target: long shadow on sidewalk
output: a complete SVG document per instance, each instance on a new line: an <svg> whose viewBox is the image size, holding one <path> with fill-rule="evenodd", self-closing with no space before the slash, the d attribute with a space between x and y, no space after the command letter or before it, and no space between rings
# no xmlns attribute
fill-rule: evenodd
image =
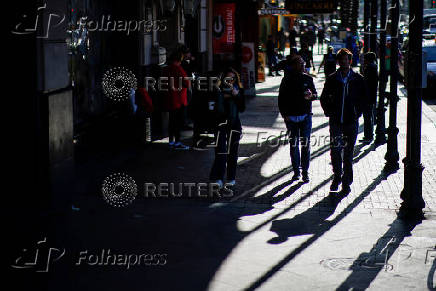
<svg viewBox="0 0 436 291"><path fill-rule="evenodd" d="M375 189L378 184L387 177L385 174L380 174L363 192L332 220L323 222L323 226L321 227L306 226L306 231L309 231L314 234L284 258L244 290L254 290L258 288L299 254L306 249L338 223L361 202ZM284 236L288 233L292 235L292 231L281 230L279 235L277 241L284 241ZM313 214L313 209L309 209L300 215L300 217L308 217ZM285 229L295 226L294 223L290 224L291 220L287 220L288 224ZM311 222L319 223L319 219L316 219ZM324 204L331 198L325 198ZM282 228L284 223L280 223Z"/></svg>
<svg viewBox="0 0 436 291"><path fill-rule="evenodd" d="M395 219L391 224L389 229L377 241L369 252L361 253L358 258L354 261L350 267L352 272L336 290L364 290L368 288L372 282L383 269L387 270L395 267L389 264L389 260L397 249L402 248L402 243L405 237L411 236L411 231L421 222L409 222L398 219Z"/></svg>

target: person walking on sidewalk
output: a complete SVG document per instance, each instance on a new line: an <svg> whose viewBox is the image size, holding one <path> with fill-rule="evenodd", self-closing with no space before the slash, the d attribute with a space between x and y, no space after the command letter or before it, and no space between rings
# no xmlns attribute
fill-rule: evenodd
<svg viewBox="0 0 436 291"><path fill-rule="evenodd" d="M310 72L311 67L313 67L314 72L315 70L315 66L313 60L313 55L312 51L309 50L309 47L307 43L303 42L302 44L302 48L299 50L298 54L302 57L305 62L305 69L307 74L311 73Z"/></svg>
<svg viewBox="0 0 436 291"><path fill-rule="evenodd" d="M274 76L273 73L274 70L276 72L276 76L281 76L278 71L277 68L277 58L275 50L275 43L274 43L272 35L269 35L268 38L266 45L266 51L268 64L269 72L268 76Z"/></svg>
<svg viewBox="0 0 436 291"><path fill-rule="evenodd" d="M353 159L353 153L358 131L358 120L362 113L363 104L367 99L367 91L363 76L358 73L354 72L351 68L353 54L347 49L343 48L337 54L338 63L340 67L336 72L328 77L325 83L323 91L320 99L323 110L326 116L329 117L329 124L331 141L330 145L332 166L333 168L334 178L330 188L331 191L338 191L338 185L342 183L342 192L347 195L351 190L350 186L353 181L353 171L352 167Z"/></svg>
<svg viewBox="0 0 436 291"><path fill-rule="evenodd" d="M245 111L245 103L243 89L239 75L233 68L227 68L221 76L221 80L217 94L215 110L217 126L215 134L215 159L210 174L210 180L218 184L222 187L224 184L224 177L227 169L227 181L226 185L234 186L236 182L236 172L238 156L239 142L242 132L242 128L239 113Z"/></svg>
<svg viewBox="0 0 436 291"><path fill-rule="evenodd" d="M277 69L279 70L283 70L284 71L284 75L287 76L292 70L292 68L290 64L291 60L296 56L297 56L297 50L295 47L291 47L290 50L290 54L286 56L286 58L278 63L277 65Z"/></svg>
<svg viewBox="0 0 436 291"><path fill-rule="evenodd" d="M368 91L369 98L366 102L363 113L364 123L364 137L360 142L367 143L371 143L373 139L373 135L375 120L375 111L377 99L378 77L377 65L376 60L376 56L374 52L367 52L364 57L364 66L363 73L366 84Z"/></svg>
<svg viewBox="0 0 436 291"><path fill-rule="evenodd" d="M167 67L166 76L168 80L169 87L165 99L165 106L169 113L169 123L168 127L169 137L169 146L175 149L182 150L186 150L190 148L180 142L180 133L182 129L184 117L184 109L187 104L187 88L190 87L190 83L184 70L181 65L183 58L182 52L177 51L171 55L169 67Z"/></svg>
<svg viewBox="0 0 436 291"><path fill-rule="evenodd" d="M318 36L318 54L323 53L324 43L325 37L325 33L323 25L318 28L317 38Z"/></svg>
<svg viewBox="0 0 436 291"><path fill-rule="evenodd" d="M308 174L310 158L310 138L312 127L312 101L316 99L317 94L312 77L304 73L304 68L305 62L301 56L296 56L289 62L292 68L291 72L284 77L281 82L278 99L279 110L286 124L290 141L290 150L291 162L294 174L291 181L299 180L300 176L300 167L302 170L302 178L304 182L309 182L309 174ZM300 141L301 143L301 157L300 154Z"/></svg>
<svg viewBox="0 0 436 291"><path fill-rule="evenodd" d="M296 47L297 45L296 39L297 35L297 31L296 31L295 27L291 27L293 28L289 31L289 43L290 47Z"/></svg>
<svg viewBox="0 0 436 291"><path fill-rule="evenodd" d="M325 54L323 59L319 67L318 72L319 74L321 67L325 66L324 67L325 78L327 79L328 76L336 71L336 63L337 63L336 59L336 55L334 54L334 50L332 46L329 46L327 52L327 54Z"/></svg>

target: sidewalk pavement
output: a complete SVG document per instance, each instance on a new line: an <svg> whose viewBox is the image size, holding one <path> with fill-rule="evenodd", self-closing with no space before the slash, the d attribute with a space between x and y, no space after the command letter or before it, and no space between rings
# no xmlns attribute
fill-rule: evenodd
<svg viewBox="0 0 436 291"><path fill-rule="evenodd" d="M332 174L328 144L324 141L328 134L328 123L317 100L313 105L312 152L309 183L289 182L292 175L288 144L273 145L287 129L277 109L277 96L281 77L271 77L264 83L257 84L257 96L247 104L247 110L241 115L243 130L238 164L237 183L233 197L222 201L186 198L144 198L140 194L132 204L124 208L111 208L101 197L101 183L106 176L114 172L123 172L133 177L140 188L146 182L162 183L207 182L214 151L174 151L169 149L163 140L143 149L133 149L128 152L114 152L99 156L77 166L74 205L80 209L71 211L64 225L57 219L52 226L64 236L56 238L56 243L65 246L72 257L70 261L57 265L50 277L49 290L233 290L413 290L434 290L436 286L436 191L436 113L423 103L422 129L423 194L426 205L426 220L419 224L406 223L395 218L401 202L400 193L403 187L403 163L397 172L386 177L382 174L386 145L378 146L357 144L354 161L354 181L351 194L343 198L329 192ZM135 266L128 269L122 266L76 266L78 253L85 249L98 254L104 248L120 253L167 253L167 263L163 266ZM400 88L400 101L398 105L399 146L400 160L405 157L406 127L406 100ZM324 79L321 73L316 80L317 91L321 93ZM265 140L268 136L277 137L268 144ZM364 134L361 120L359 139ZM315 60L318 65L321 57L316 56Z"/></svg>

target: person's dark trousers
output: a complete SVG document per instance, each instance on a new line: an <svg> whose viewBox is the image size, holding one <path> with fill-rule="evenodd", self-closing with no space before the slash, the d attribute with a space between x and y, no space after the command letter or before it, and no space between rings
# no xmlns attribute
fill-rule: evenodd
<svg viewBox="0 0 436 291"><path fill-rule="evenodd" d="M324 40L322 39L323 40L318 40L318 54L322 53L323 51L324 44Z"/></svg>
<svg viewBox="0 0 436 291"><path fill-rule="evenodd" d="M363 111L364 125L364 138L369 140L373 140L373 136L375 121L375 104L369 104L365 110Z"/></svg>
<svg viewBox="0 0 436 291"><path fill-rule="evenodd" d="M139 107L138 108L135 114L135 141L139 142L140 143L144 143L146 139L146 121L147 117L149 117L146 111Z"/></svg>
<svg viewBox="0 0 436 291"><path fill-rule="evenodd" d="M342 184L348 186L352 184L353 180L353 171L352 167L353 161L353 154L358 132L358 120L348 124L341 124L337 122L330 120L329 122L331 142L330 144L331 154L331 159L334 175L338 180L342 175Z"/></svg>
<svg viewBox="0 0 436 291"><path fill-rule="evenodd" d="M312 127L312 115L308 115L303 121L299 122L294 122L287 120L286 123L289 139L290 137L290 152L292 167L295 174L300 174L300 166L304 174L308 172L310 160L310 138ZM301 145L301 157L300 154L300 143Z"/></svg>
<svg viewBox="0 0 436 291"><path fill-rule="evenodd" d="M179 142L180 140L180 133L183 126L184 114L184 106L181 106L181 107L175 110L170 111L169 114L169 141L172 142L172 141Z"/></svg>
<svg viewBox="0 0 436 291"><path fill-rule="evenodd" d="M268 54L267 57L268 61L269 75L270 76L274 75L272 73L272 72L277 69L276 68L277 63L275 55L271 54Z"/></svg>
<svg viewBox="0 0 436 291"><path fill-rule="evenodd" d="M236 176L236 172L238 156L239 143L241 136L241 132L242 130L239 118L232 127L226 126L228 125L219 126L215 135L215 159L211 171L210 176L210 180L214 181L219 180L224 180L225 174L227 169L227 181L235 180Z"/></svg>

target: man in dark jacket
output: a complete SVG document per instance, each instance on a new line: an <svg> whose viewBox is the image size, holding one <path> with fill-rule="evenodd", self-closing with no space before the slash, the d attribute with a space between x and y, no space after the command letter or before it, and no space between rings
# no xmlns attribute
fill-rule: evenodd
<svg viewBox="0 0 436 291"><path fill-rule="evenodd" d="M286 124L290 138L290 149L291 161L294 173L292 182L300 178L300 165L302 169L302 178L304 182L309 182L309 177L308 173L310 157L310 138L312 127L312 101L316 99L317 94L312 77L304 73L304 69L305 61L299 56L295 56L290 62L292 69L282 80L280 87L278 100L279 110ZM300 155L299 144L301 141L301 157Z"/></svg>
<svg viewBox="0 0 436 291"><path fill-rule="evenodd" d="M364 66L363 73L366 84L368 91L369 99L365 103L363 114L364 122L364 137L361 141L365 143L371 143L373 139L373 135L375 119L375 112L377 96L378 80L378 74L376 60L376 56L374 52L367 52L364 57Z"/></svg>
<svg viewBox="0 0 436 291"><path fill-rule="evenodd" d="M338 63L340 67L335 73L328 76L320 99L322 107L326 116L329 117L329 122L331 142L331 158L334 174L334 178L330 188L333 191L337 191L339 184L342 183L342 191L347 195L351 190L350 186L353 181L353 170L352 168L354 147L358 132L358 119L362 115L363 105L367 97L367 92L363 76L355 72L351 68L351 64L353 55L349 50L344 48L339 51L337 55Z"/></svg>

